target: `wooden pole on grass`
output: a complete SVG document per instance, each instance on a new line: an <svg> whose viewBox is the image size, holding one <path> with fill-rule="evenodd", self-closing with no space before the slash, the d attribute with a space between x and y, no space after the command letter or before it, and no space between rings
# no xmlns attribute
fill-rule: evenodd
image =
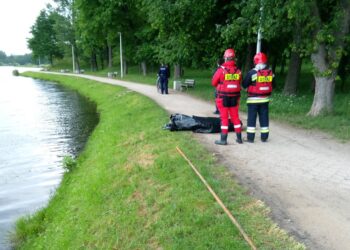
<svg viewBox="0 0 350 250"><path fill-rule="evenodd" d="M247 234L245 232L241 226L224 204L200 173L192 163L186 156L178 146L176 148L177 150L180 154L189 164L194 171L204 184L227 215L235 226L236 226L246 241L250 246L252 250L257 250L256 246L254 244Z"/></svg>

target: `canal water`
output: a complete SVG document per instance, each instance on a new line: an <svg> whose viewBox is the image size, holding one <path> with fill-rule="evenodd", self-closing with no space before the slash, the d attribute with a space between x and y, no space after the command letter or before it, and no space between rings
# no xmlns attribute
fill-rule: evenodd
<svg viewBox="0 0 350 250"><path fill-rule="evenodd" d="M31 214L41 207L45 206L59 184L63 173L62 163L63 157L69 155L74 157L82 150L90 134L98 122L98 117L95 105L76 92L56 84L24 77L12 75L13 67L0 67L0 250L9 249L8 234L13 229L15 221L20 217Z"/></svg>

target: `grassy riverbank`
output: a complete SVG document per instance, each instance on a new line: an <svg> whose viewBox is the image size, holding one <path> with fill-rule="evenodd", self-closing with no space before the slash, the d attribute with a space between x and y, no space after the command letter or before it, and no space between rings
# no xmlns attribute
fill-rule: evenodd
<svg viewBox="0 0 350 250"><path fill-rule="evenodd" d="M176 146L180 147L198 168L223 201L238 220L259 249L303 249L303 246L295 242L275 225L268 217L269 211L263 204L247 195L245 190L237 184L223 166L218 166L214 157L192 138L191 133L173 133L160 129L168 120L168 114L148 98L122 88L98 83L85 79L36 73L28 73L25 75L57 82L75 89L95 102L100 116L100 122L90 137L85 149L76 161L76 165L71 172L65 174L60 186L46 207L32 216L18 221L13 240L17 249L250 249L237 230L184 160L176 150Z"/></svg>

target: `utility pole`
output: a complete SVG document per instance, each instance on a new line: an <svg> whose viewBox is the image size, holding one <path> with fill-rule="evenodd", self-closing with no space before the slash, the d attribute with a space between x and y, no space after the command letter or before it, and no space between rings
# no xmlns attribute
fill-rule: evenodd
<svg viewBox="0 0 350 250"><path fill-rule="evenodd" d="M260 0L260 9L259 26L257 38L257 42L256 53L262 52L261 51L261 44L262 34L262 30L261 25L262 27L263 10L263 0Z"/></svg>
<svg viewBox="0 0 350 250"><path fill-rule="evenodd" d="M120 36L120 66L121 70L120 75L122 79L123 77L123 56L122 41L122 36L121 32L118 32Z"/></svg>

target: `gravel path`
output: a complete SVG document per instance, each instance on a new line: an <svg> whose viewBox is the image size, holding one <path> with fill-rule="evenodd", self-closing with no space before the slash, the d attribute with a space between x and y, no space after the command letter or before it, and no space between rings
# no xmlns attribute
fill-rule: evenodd
<svg viewBox="0 0 350 250"><path fill-rule="evenodd" d="M222 161L235 175L240 183L248 188L253 196L263 201L271 208L273 220L303 243L310 249L325 250L337 249L342 250L350 249L350 143L341 143L322 133L293 128L287 125L274 122L270 122L270 138L268 143L263 143L258 140L253 144L245 143L239 146L235 141L235 135L230 133L228 139L229 146L219 146L214 144L214 140L219 138L219 134L194 134L195 137ZM106 78L83 75L79 76L107 83L123 86L147 96L154 100L171 114L176 113L201 116L213 116L214 104L191 97L181 92L170 91L170 95L160 95L156 90L155 86L126 82ZM243 113L241 117L245 124L246 118Z"/></svg>

